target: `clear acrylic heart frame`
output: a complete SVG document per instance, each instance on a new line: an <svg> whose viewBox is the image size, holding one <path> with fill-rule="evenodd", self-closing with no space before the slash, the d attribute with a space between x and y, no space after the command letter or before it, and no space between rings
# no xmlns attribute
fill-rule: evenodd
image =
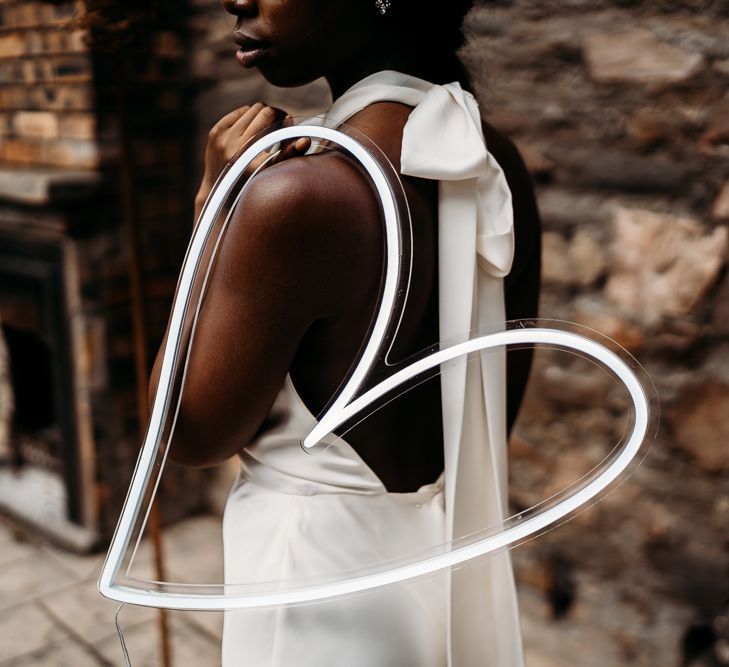
<svg viewBox="0 0 729 667"><path fill-rule="evenodd" d="M457 341L441 341L407 360L394 363L389 358L407 299L412 262L412 230L407 201L399 175L382 152L371 140L347 125L281 123L254 137L221 173L194 228L179 279L152 412L130 487L99 581L99 591L105 596L123 603L180 610L224 610L305 604L362 592L436 573L520 544L573 517L615 488L645 456L657 430L658 406L655 389L644 370L628 352L599 332L568 322L536 320L493 323L487 330L465 332ZM301 444L303 453L314 456L341 440L345 433L383 404L438 374L447 364L464 363L492 350L536 347L560 349L595 362L624 387L629 405L629 425L623 437L592 470L557 493L522 512L466 536L383 562L372 562L354 571L328 573L293 581L259 582L165 582L134 576L131 570L173 439L177 412L184 387L186 365L193 343L199 312L216 258L235 207L259 172L274 166L284 143L305 136L313 141L309 154L334 152L357 166L379 200L383 225L385 256L379 301L368 332L355 363Z"/></svg>

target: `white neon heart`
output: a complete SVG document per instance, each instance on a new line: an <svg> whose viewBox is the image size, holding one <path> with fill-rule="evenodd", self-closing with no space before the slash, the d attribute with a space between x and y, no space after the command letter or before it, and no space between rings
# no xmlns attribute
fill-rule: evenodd
<svg viewBox="0 0 729 667"><path fill-rule="evenodd" d="M304 603L359 592L423 576L499 550L520 542L575 512L617 480L638 453L649 428L650 402L639 379L627 363L606 347L580 334L547 328L532 328L500 331L442 349L403 368L375 386L357 395L384 345L385 338L393 321L393 311L400 274L402 249L397 208L389 182L380 165L363 146L349 135L331 128L307 125L281 128L252 143L215 185L192 237L180 276L150 422L129 491L99 579L99 589L103 596L122 602L151 607L187 610L224 610ZM627 389L634 407L634 424L629 437L600 473L583 486L555 503L527 516L513 518L494 534L485 532L453 545L446 551L426 555L415 562L405 562L374 571L347 576L339 580L280 590L262 591L230 584L214 586L160 582L144 582L120 576L121 565L140 516L141 505L163 440L163 430L170 406L174 371L193 286L214 221L244 171L260 153L285 140L304 136L333 142L353 154L371 178L383 205L386 245L386 266L382 297L371 333L357 364L337 396L303 443L307 449L377 400L418 375L441 364L470 353L513 345L542 344L579 352L597 361L613 372ZM154 484L159 482L164 460ZM200 593L202 589L221 592Z"/></svg>

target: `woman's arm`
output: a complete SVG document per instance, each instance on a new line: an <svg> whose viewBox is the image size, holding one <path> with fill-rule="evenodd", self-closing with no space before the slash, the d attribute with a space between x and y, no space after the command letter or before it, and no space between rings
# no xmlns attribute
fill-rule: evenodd
<svg viewBox="0 0 729 667"><path fill-rule="evenodd" d="M381 225L375 198L361 174L344 160L331 156L311 156L289 159L258 174L237 205L217 257L201 309L191 352L170 452L171 459L190 466L214 465L236 453L251 440L267 415L289 369L301 338L314 321L333 317L364 289L370 289L369 275L379 276L380 263L371 259L381 253ZM151 384L156 388L159 354Z"/></svg>
<svg viewBox="0 0 729 667"><path fill-rule="evenodd" d="M205 167L203 177L194 201L194 226L198 221L203 207L220 173L250 139L274 123L286 118L286 112L259 102L252 105L245 105L235 109L224 116L209 130L204 159ZM148 393L149 412L151 413L159 378L163 354L169 331L169 321L150 374Z"/></svg>

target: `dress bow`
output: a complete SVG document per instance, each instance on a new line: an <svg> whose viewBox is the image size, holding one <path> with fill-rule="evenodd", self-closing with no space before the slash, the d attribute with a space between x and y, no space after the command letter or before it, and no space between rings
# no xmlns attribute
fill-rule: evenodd
<svg viewBox="0 0 729 667"><path fill-rule="evenodd" d="M477 210L476 250L481 268L495 277L505 277L511 269L514 251L513 215L511 193L502 171L486 148L478 106L472 94L463 90L458 82L432 86L411 114L404 129L401 159L401 174L443 181L446 189L449 181L472 181L468 195L478 202Z"/></svg>

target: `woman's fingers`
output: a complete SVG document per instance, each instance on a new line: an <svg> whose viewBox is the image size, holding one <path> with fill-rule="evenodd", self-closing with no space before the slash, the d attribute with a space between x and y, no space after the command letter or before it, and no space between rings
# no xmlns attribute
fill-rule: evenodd
<svg viewBox="0 0 729 667"><path fill-rule="evenodd" d="M262 131L271 125L284 119L286 116L285 112L274 107L261 105L260 108L252 107L248 113L244 114L230 127L230 134L236 134L247 139Z"/></svg>
<svg viewBox="0 0 729 667"><path fill-rule="evenodd" d="M223 133L236 123L242 116L253 113L254 114L264 106L262 103L257 103L251 106L247 105L235 109L218 120L208 133L212 137L218 134Z"/></svg>
<svg viewBox="0 0 729 667"><path fill-rule="evenodd" d="M305 154L309 149L311 145L311 141L309 137L301 137L282 141L281 149L274 162L279 162L296 156ZM284 119L282 125L286 127L294 125L294 119L291 115L287 115Z"/></svg>
<svg viewBox="0 0 729 667"><path fill-rule="evenodd" d="M236 109L220 119L210 131L208 145L206 152L206 172L216 177L225 165L238 156L245 145L252 138L272 125L279 123L284 126L293 124L293 118L281 109L259 103ZM282 142L280 149L272 158L268 151L264 151L249 166L250 170L266 167L307 152L311 144L308 138L302 137ZM215 180L208 177L205 182Z"/></svg>
<svg viewBox="0 0 729 667"><path fill-rule="evenodd" d="M231 158L249 138L275 121L276 115L274 109L259 102L249 106L242 106L223 116L211 129L209 133L209 141L217 152L227 159Z"/></svg>
<svg viewBox="0 0 729 667"><path fill-rule="evenodd" d="M223 155L225 162L229 161L235 157L249 140L273 124L283 119L286 115L284 111L258 103L252 106L238 117L226 130L215 137L219 152Z"/></svg>
<svg viewBox="0 0 729 667"><path fill-rule="evenodd" d="M250 107L230 124L228 129L231 134L237 136L241 136L254 123L258 126L268 118L270 123L273 122L273 115L272 108L260 103L256 103Z"/></svg>
<svg viewBox="0 0 729 667"><path fill-rule="evenodd" d="M295 139L289 140L283 143L280 151L273 161L275 163L283 161L290 158L305 154L308 150L311 144L310 138L306 137L301 137Z"/></svg>
<svg viewBox="0 0 729 667"><path fill-rule="evenodd" d="M283 142L279 151L272 155L268 151L264 151L253 160L246 170L246 173L250 174L260 168L267 168L288 159L305 154L308 150L311 144L309 137L302 137L296 139Z"/></svg>

